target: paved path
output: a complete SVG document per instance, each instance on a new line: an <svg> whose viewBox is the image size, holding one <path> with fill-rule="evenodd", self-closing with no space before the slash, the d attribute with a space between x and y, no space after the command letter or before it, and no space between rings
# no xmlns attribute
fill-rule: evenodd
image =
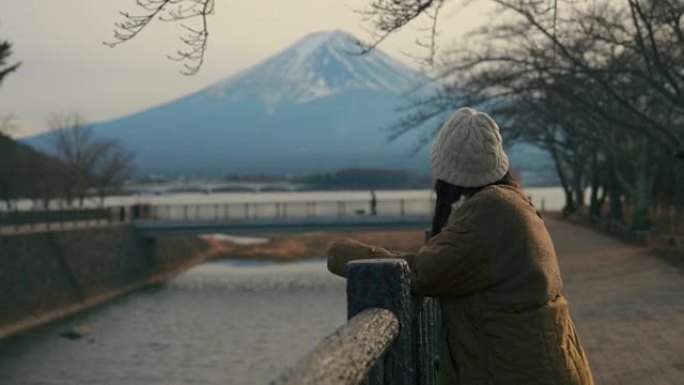
<svg viewBox="0 0 684 385"><path fill-rule="evenodd" d="M554 239L565 284L565 294L570 301L572 314L591 365L597 385L684 385L684 276L680 271L642 249L633 247L586 229L555 221L547 220L547 225Z"/></svg>

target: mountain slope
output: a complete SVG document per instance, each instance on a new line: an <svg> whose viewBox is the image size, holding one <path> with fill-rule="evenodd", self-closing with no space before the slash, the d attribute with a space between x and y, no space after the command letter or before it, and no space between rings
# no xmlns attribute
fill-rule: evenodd
<svg viewBox="0 0 684 385"><path fill-rule="evenodd" d="M427 148L411 156L420 129L387 144L389 133L383 129L401 117L396 108L409 104L405 96L428 83L427 78L378 50L359 56L355 38L342 31L313 33L283 51L246 70L200 91L163 105L126 117L94 126L94 136L121 139L136 155L138 174L195 175L218 178L228 174L296 174L326 172L347 168L377 168L400 169L425 172L429 170L429 160ZM28 139L29 143L42 149L48 142L44 135Z"/></svg>

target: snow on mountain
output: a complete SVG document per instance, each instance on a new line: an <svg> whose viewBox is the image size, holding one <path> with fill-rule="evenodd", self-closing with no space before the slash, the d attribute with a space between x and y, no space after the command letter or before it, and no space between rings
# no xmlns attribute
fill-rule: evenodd
<svg viewBox="0 0 684 385"><path fill-rule="evenodd" d="M429 172L428 148L414 152L415 144L427 130L415 130L389 143L387 128L401 117L396 108L407 106L407 94L427 85L429 79L376 49L364 55L358 55L359 49L353 36L340 31L314 33L305 37L288 48L256 65L204 89L171 102L111 121L94 125L94 137L119 139L135 153L138 174L193 175L209 177L222 177L228 174L294 174L330 172L346 168L375 168L400 169ZM45 134L25 140L30 144L44 150L49 149L49 137Z"/></svg>
<svg viewBox="0 0 684 385"><path fill-rule="evenodd" d="M281 105L296 103L301 104L328 97L347 91L362 90L400 94L408 92L424 83L425 78L415 71L378 50L374 50L363 55L357 39L341 30L330 32L319 32L308 35L287 49L240 73L210 87L197 96L198 102L206 102L212 99L230 102L250 98L259 99L266 108L267 112L271 113Z"/></svg>
<svg viewBox="0 0 684 385"><path fill-rule="evenodd" d="M254 97L260 100L271 113L280 105L286 103L304 103L352 90L367 90L400 94L410 91L422 78L414 71L378 50L374 50L361 56L357 38L340 31L312 33L286 50L237 75L210 87L204 97L215 97L233 101L247 97Z"/></svg>

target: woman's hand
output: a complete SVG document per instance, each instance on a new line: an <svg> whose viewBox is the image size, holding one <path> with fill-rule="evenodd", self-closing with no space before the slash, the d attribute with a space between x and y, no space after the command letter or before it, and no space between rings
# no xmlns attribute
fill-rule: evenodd
<svg viewBox="0 0 684 385"><path fill-rule="evenodd" d="M327 261L329 271L337 275L346 277L346 265L349 261L365 259L390 258L393 257L390 252L382 248L365 244L356 240L348 239L334 241L329 243L327 249L328 260Z"/></svg>
<svg viewBox="0 0 684 385"><path fill-rule="evenodd" d="M357 249L366 247L362 243L349 239L345 239L341 240L337 240L329 243L327 247L327 255L328 257L327 262L328 270L337 275L344 277L346 276L346 263L352 260L359 259L354 257L358 253Z"/></svg>

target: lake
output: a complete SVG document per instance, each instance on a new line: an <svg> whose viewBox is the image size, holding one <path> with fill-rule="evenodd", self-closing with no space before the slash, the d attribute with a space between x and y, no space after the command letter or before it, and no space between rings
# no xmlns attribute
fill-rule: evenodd
<svg viewBox="0 0 684 385"><path fill-rule="evenodd" d="M321 260L280 265L210 262L196 267L160 286L139 291L68 320L47 326L0 342L0 385L91 385L95 384L146 385L204 384L209 385L264 385L305 355L324 337L346 322L345 280L328 273ZM92 326L91 335L72 341L58 335L64 330L79 323Z"/></svg>

